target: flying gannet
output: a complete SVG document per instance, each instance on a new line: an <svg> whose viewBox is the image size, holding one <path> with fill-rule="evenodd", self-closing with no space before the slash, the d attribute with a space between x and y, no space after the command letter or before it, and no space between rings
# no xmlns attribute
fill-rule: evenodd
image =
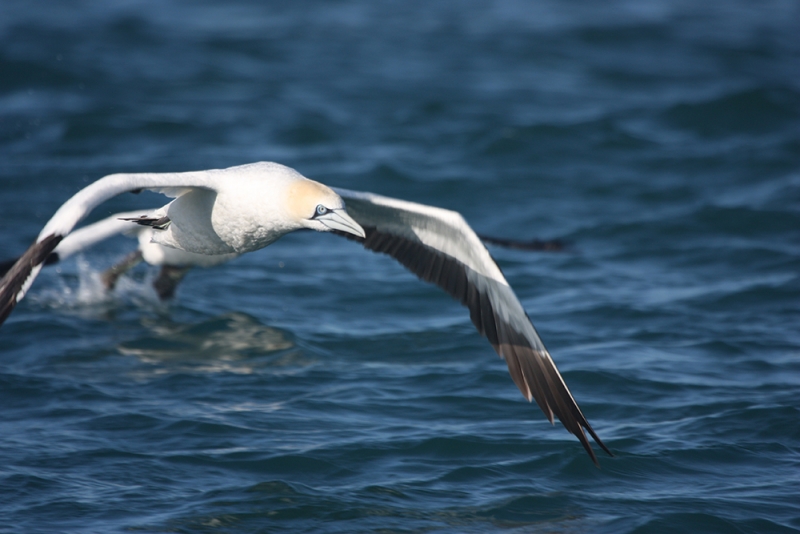
<svg viewBox="0 0 800 534"><path fill-rule="evenodd" d="M109 175L84 188L63 204L42 230L37 239L0 280L0 325L24 296L48 257L71 232L77 223L99 204L123 192L147 189L175 198L171 203L144 217L129 217L138 224L154 229L151 239L155 243L183 251L205 255L240 254L263 248L289 232L304 229L331 232L362 243L365 248L392 256L421 279L436 284L468 308L472 322L506 362L513 381L528 400L535 400L552 424L556 416L570 433L578 438L594 463L598 463L584 429L605 452L613 456L586 420L522 306L485 246L458 212L372 194L329 187L306 178L291 168L275 163L261 162L223 169L177 173L141 173Z"/></svg>
<svg viewBox="0 0 800 534"><path fill-rule="evenodd" d="M207 268L219 265L240 256L236 253L212 255L194 253L158 244L153 242L153 233L159 230L148 226L132 225L131 221L152 218L147 215L157 212L158 208L153 208L127 212L116 213L106 218L75 229L65 236L43 262L44 266L58 264L74 255L94 246L121 233L138 239L138 247L102 273L100 279L107 290L113 290L121 276L142 262L161 268L158 274L153 280L152 285L160 300L166 300L173 297L180 282L192 268ZM562 251L565 245L559 240L544 240L534 239L525 241L494 237L478 234L482 242L501 247L529 251ZM0 261L0 278L9 270L19 258L10 260Z"/></svg>

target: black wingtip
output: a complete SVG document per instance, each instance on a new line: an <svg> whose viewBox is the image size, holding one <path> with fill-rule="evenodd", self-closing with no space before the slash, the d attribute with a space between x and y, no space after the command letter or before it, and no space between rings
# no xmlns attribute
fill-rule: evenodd
<svg viewBox="0 0 800 534"><path fill-rule="evenodd" d="M590 426L582 426L580 434L578 437L593 462L597 468L601 467L598 459L588 439L584 434L583 429L589 432L597 445L601 447L601 449L611 457L615 457L615 456L596 434Z"/></svg>
<svg viewBox="0 0 800 534"><path fill-rule="evenodd" d="M580 410L576 403L573 403L572 408L574 418L571 422L558 415L562 422L569 432L575 435L579 440L596 466L600 467L599 462L588 438L586 434L587 431L597 445L606 453L611 457L615 456L599 437Z"/></svg>
<svg viewBox="0 0 800 534"><path fill-rule="evenodd" d="M604 452L611 457L616 457L611 451L598 436L592 428L587 422L587 426L585 426L586 431L588 431L597 445L601 447Z"/></svg>
<svg viewBox="0 0 800 534"><path fill-rule="evenodd" d="M0 262L0 277L5 276L12 267L18 262L20 257ZM46 266L54 264L59 262L60 260L59 254L56 252L51 252L42 264Z"/></svg>
<svg viewBox="0 0 800 534"><path fill-rule="evenodd" d="M506 248L513 249L531 251L537 251L558 252L563 251L567 248L567 244L561 240L557 239L551 240L544 240L534 239L526 241L522 240L515 240L478 234L478 237L486 244L494 245Z"/></svg>
<svg viewBox="0 0 800 534"><path fill-rule="evenodd" d="M595 467L599 468L601 467L599 461L596 456L596 455L588 441L589 440L581 440L582 444L589 455Z"/></svg>
<svg viewBox="0 0 800 534"><path fill-rule="evenodd" d="M0 326L13 310L17 303L17 296L35 267L46 263L51 254L63 237L59 235L51 235L30 246L22 256L12 264L0 281Z"/></svg>

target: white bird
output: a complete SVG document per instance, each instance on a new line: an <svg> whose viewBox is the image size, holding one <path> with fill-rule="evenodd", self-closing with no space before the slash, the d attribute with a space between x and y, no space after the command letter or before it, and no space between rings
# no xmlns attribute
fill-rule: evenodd
<svg viewBox="0 0 800 534"><path fill-rule="evenodd" d="M179 283L190 270L196 267L207 268L216 266L238 257L237 253L210 255L193 253L152 242L154 232L159 230L148 226L132 225L131 221L154 218L147 214L154 214L159 208L154 208L127 212L116 213L106 218L73 230L58 245L47 257L43 265L54 265L101 242L120 234L128 235L138 240L137 248L102 273L101 280L107 290L113 290L121 276L143 261L152 266L160 267L159 273L154 279L152 284L159 298L165 300L173 297ZM556 251L563 250L563 244L558 240L543 241L536 239L525 241L479 235L480 239L485 243L507 248L530 251ZM0 261L0 276L4 275L18 259Z"/></svg>
<svg viewBox="0 0 800 534"><path fill-rule="evenodd" d="M485 246L458 212L366 193L332 188L308 179L292 169L276 163L263 162L222 169L177 173L112 174L92 183L68 200L50 219L38 237L0 281L0 324L5 320L30 287L46 259L88 213L103 201L127 191L153 190L175 198L170 204L145 217L131 217L137 223L154 229L152 242L179 250L204 255L239 254L263 248L289 232L302 229L332 232L362 243L368 249L390 255L422 279L438 285L470 310L471 321L507 364L513 381L528 400L535 400L552 424L556 416L580 441L594 463L598 463L584 429L605 452L613 456L584 417L524 309Z"/></svg>

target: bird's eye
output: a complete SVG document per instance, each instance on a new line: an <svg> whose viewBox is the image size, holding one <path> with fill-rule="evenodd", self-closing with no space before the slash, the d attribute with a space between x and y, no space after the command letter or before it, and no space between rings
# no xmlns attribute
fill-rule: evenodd
<svg viewBox="0 0 800 534"><path fill-rule="evenodd" d="M324 206L320 204L321 205L317 205L316 210L316 215L324 215L330 210Z"/></svg>

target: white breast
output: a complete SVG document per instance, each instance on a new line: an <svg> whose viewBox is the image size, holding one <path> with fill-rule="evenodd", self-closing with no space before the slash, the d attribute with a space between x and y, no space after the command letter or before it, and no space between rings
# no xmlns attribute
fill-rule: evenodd
<svg viewBox="0 0 800 534"><path fill-rule="evenodd" d="M189 252L211 255L236 252L215 230L212 224L212 214L216 201L217 193L203 189L193 189L179 197L165 207L156 212L155 216L161 216L166 215L171 221L167 229L154 231L152 241L158 244Z"/></svg>
<svg viewBox="0 0 800 534"><path fill-rule="evenodd" d="M212 255L249 252L265 247L284 235L301 227L295 218L287 212L286 193L288 185L304 178L291 169L280 167L276 170L287 169L287 172L275 172L265 173L261 168L246 169L217 178L217 191L197 188L182 194L163 210L172 222L165 231L155 232L153 242L190 252Z"/></svg>

